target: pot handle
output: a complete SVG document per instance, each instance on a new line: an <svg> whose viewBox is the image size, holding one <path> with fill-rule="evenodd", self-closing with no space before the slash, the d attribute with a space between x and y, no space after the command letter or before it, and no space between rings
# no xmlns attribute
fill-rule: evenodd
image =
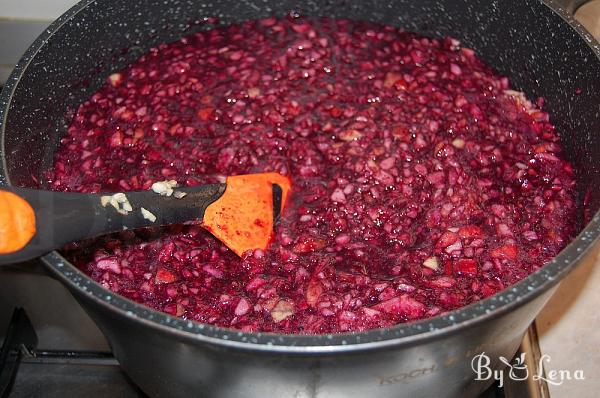
<svg viewBox="0 0 600 398"><path fill-rule="evenodd" d="M24 248L36 233L36 219L34 210L27 200L16 193L4 189L0 191L0 256L14 253Z"/></svg>
<svg viewBox="0 0 600 398"><path fill-rule="evenodd" d="M554 0L555 3L559 5L563 8L569 13L573 15L574 15L577 10L582 6L587 3L588 3L594 0Z"/></svg>

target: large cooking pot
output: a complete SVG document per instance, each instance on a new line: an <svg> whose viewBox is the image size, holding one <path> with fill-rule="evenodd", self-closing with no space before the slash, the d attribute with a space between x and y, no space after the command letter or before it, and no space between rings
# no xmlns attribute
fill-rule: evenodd
<svg viewBox="0 0 600 398"><path fill-rule="evenodd" d="M337 397L360 396L395 397L473 397L487 388L490 382L475 381L470 359L484 351L490 356L492 368L500 368L499 356L512 357L526 329L547 301L561 279L589 254L600 233L600 168L600 47L571 16L553 1L525 0L458 0L382 1L338 0L299 2L262 0L203 2L172 0L84 0L53 23L27 51L9 79L0 98L0 183L32 187L50 164L54 150L78 104L100 86L111 72L124 66L158 43L173 41L187 33L206 28L205 17L218 16L222 24L283 14L292 9L304 14L369 20L399 26L431 36L453 35L478 52L480 56L510 78L514 85L532 97L545 96L546 108L558 130L569 159L575 166L585 230L548 265L519 283L488 299L431 319L361 333L307 336L247 333L190 322L155 311L121 297L99 286L55 251L41 258L50 273L63 282L104 332L125 372L150 396L291 397ZM580 2L574 1L568 3L571 10Z"/></svg>

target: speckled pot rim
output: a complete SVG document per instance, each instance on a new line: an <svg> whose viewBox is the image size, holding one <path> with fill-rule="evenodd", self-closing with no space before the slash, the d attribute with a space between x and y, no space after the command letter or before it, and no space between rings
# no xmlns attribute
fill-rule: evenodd
<svg viewBox="0 0 600 398"><path fill-rule="evenodd" d="M211 326L175 317L159 312L120 296L104 288L76 268L57 252L53 252L40 258L51 272L71 289L83 296L83 300L90 300L119 316L181 339L246 350L287 353L308 354L360 351L396 346L411 345L446 336L503 315L532 300L554 286L572 270L591 249L600 236L600 210L576 238L548 264L523 280L497 294L486 299L436 317L383 329L376 329L364 332L354 333L311 335L290 335L267 333L246 333L235 330ZM38 51L62 25L96 0L83 0L70 9L47 28L28 49L15 68L0 95L0 156L2 164L0 170L0 185L9 182L4 154L4 128L11 97L22 76ZM600 63L600 44L567 12L553 0L547 0L543 3L555 12L575 30L592 50Z"/></svg>

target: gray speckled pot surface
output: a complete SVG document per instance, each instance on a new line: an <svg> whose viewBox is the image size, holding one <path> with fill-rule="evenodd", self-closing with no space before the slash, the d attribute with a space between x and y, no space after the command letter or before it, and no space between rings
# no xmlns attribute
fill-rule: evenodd
<svg viewBox="0 0 600 398"><path fill-rule="evenodd" d="M0 183L31 187L52 160L53 152L77 105L97 88L111 72L131 63L152 46L176 40L185 34L210 27L205 17L217 16L222 24L286 13L293 9L307 15L367 19L398 26L430 36L453 36L507 76L516 88L523 90L531 99L542 95L546 100L545 108L561 135L563 145L575 167L581 199L587 193L586 218L587 224L578 237L545 267L502 292L472 305L429 319L367 332L310 336L246 333L195 323L152 310L106 290L78 270L55 251L42 258L48 269L69 288L91 313L102 312L115 317L189 344L200 344L234 350L305 355L345 353L413 346L452 336L500 318L545 295L590 251L600 234L600 189L600 134L600 46L574 19L551 1L542 2L537 0L381 1L368 2L337 0L304 2L249 0L228 2L160 1L104 1L84 0L55 21L27 51L8 80L0 98ZM109 338L117 332L100 324Z"/></svg>

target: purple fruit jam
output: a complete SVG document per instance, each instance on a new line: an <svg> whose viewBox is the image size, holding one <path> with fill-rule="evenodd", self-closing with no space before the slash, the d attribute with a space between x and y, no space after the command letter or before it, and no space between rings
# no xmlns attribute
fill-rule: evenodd
<svg viewBox="0 0 600 398"><path fill-rule="evenodd" d="M182 186L218 182L228 175L275 171L293 178L292 196L268 250L249 253L240 259L199 226L180 226L125 232L78 244L65 253L75 264L106 288L157 310L199 322L248 331L314 334L366 330L434 316L483 299L518 281L547 263L566 245L577 230L573 169L561 154L558 135L541 106L543 101L529 102L522 93L510 90L509 82L453 39L430 39L391 27L347 20L274 18L204 31L153 49L131 66L115 74L79 109L59 147L49 179L54 190L89 192L149 189L153 182L174 179Z"/></svg>

